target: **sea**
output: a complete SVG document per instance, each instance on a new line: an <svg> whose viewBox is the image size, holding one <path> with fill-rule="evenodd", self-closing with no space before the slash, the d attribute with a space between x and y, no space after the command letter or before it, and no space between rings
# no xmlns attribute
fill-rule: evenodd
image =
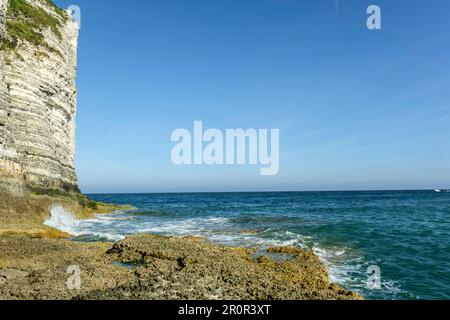
<svg viewBox="0 0 450 320"><path fill-rule="evenodd" d="M88 196L96 201L118 204L128 204L136 207L133 211L102 215L90 220L78 220L62 208L55 205L46 224L72 234L75 241L116 241L132 234L153 234L175 236L202 236L215 243L261 249L273 246L293 246L310 250L316 253L327 268L332 281L347 289L356 291L366 299L385 300L450 299L450 191L424 191L309 192L225 193L117 194L92 194Z"/></svg>

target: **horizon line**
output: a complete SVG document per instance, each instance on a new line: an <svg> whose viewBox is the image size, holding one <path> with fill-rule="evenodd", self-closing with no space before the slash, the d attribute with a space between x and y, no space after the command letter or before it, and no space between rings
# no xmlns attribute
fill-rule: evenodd
<svg viewBox="0 0 450 320"><path fill-rule="evenodd" d="M336 192L334 193L343 192L397 192L430 191L442 190L449 191L450 188L438 188L436 189L370 189L348 190L298 190L270 191L168 191L166 192L162 191L158 192L82 192L83 194L90 195L135 195L158 194L212 194L247 193L319 193Z"/></svg>

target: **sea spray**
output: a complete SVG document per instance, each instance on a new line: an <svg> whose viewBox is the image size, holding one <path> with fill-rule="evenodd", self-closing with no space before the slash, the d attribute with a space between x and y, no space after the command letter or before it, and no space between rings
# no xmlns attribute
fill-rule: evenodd
<svg viewBox="0 0 450 320"><path fill-rule="evenodd" d="M50 212L51 214L49 218L43 223L46 225L55 228L59 230L73 235L77 235L77 230L80 222L72 213L65 209L60 205L53 205Z"/></svg>
<svg viewBox="0 0 450 320"><path fill-rule="evenodd" d="M51 216L43 223L46 225L67 233L86 241L99 241L103 240L108 241L115 241L123 239L128 234L124 233L119 233L109 232L112 228L107 227L119 218L111 215L98 216L92 219L84 220L77 219L72 213L64 208L60 205L54 205L51 209Z"/></svg>

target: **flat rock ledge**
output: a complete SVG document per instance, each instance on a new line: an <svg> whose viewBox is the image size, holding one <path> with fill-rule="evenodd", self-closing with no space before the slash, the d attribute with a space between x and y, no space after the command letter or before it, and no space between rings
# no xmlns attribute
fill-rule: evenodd
<svg viewBox="0 0 450 320"><path fill-rule="evenodd" d="M129 237L114 244L108 243L83 243L62 239L37 238L17 235L0 236L0 300L27 299L81 299L85 300L172 299L213 299L221 300L226 299L253 300L268 299L311 300L360 300L359 296L330 283L325 268L314 253L294 248L270 248L266 255L247 249L214 245L203 239L190 237L178 238L143 235ZM80 269L80 289L68 288L72 278L68 270L71 265ZM277 259L277 254L284 258Z"/></svg>

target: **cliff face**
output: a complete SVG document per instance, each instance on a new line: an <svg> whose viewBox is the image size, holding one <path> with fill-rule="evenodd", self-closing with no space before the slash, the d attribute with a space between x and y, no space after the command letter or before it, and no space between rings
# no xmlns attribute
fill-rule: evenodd
<svg viewBox="0 0 450 320"><path fill-rule="evenodd" d="M8 120L7 122L10 106L10 99L5 78L3 58L3 50L0 50L0 186L4 186L9 190L15 189L13 193L18 193L20 190L19 185L20 167L16 161L17 159L17 152L12 147L11 134ZM8 0L0 0L0 40L1 42L5 34L6 20Z"/></svg>
<svg viewBox="0 0 450 320"><path fill-rule="evenodd" d="M58 9L50 0L0 0L0 38L1 42L0 59L0 189L15 195L25 194L28 190L39 191L78 191L76 174L73 164L75 144L76 88L75 82L76 70L78 27L65 11Z"/></svg>

